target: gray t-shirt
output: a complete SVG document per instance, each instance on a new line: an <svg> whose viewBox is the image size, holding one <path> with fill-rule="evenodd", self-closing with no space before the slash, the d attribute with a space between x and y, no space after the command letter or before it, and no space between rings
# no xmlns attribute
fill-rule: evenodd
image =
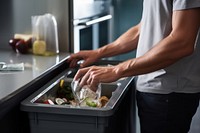
<svg viewBox="0 0 200 133"><path fill-rule="evenodd" d="M175 92L190 93L200 92L200 30L197 36L194 53L191 55L180 60L174 64L166 68L150 73L138 76L136 83L136 89L142 92L150 92L155 93L166 94L171 92ZM156 44L170 34L172 27L172 15L173 11L178 10L182 10L192 8L200 7L200 0L144 0L143 5L143 13L141 22L141 26L140 37L136 56L138 57L144 55L148 51Z"/></svg>

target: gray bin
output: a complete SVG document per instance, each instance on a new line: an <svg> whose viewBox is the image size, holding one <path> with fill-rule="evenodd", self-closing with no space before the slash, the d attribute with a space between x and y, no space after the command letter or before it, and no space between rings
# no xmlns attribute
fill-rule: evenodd
<svg viewBox="0 0 200 133"><path fill-rule="evenodd" d="M128 105L131 95L128 94L129 89L130 90L133 79L132 77L122 79L116 82L112 83L102 84L102 95L108 96L109 100L106 106L102 108L84 107L74 107L66 105L53 105L38 103L34 102L46 94L51 94L52 96L56 95L56 91L58 87L59 80L67 77L70 81L73 77L76 71L69 69L67 69L50 81L26 99L21 103L21 110L27 113L29 118L30 130L31 133L125 133L124 128L127 128L127 118L124 118L129 114L123 114L129 112L128 110L130 105ZM66 75L70 71L74 71L71 75Z"/></svg>

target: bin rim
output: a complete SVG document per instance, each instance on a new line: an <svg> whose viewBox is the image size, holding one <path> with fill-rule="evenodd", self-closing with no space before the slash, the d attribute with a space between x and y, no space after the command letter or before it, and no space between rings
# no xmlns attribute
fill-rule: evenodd
<svg viewBox="0 0 200 133"><path fill-rule="evenodd" d="M54 105L38 103L32 103L31 100L40 93L43 88L40 89L27 98L23 101L21 102L20 109L23 111L27 112L44 113L59 114L72 115L76 115L95 116L109 116L113 115L115 111L118 107L120 103L120 101L125 95L126 92L128 87L132 81L132 79L131 77L126 79L126 82L124 82L119 86L121 87L116 89L120 90L121 88L121 91L115 93L115 95L110 98L110 100L114 99L113 102L109 102L106 107L101 108L87 107L78 107L59 105Z"/></svg>
<svg viewBox="0 0 200 133"><path fill-rule="evenodd" d="M114 83L116 84L120 84L117 88L107 104L106 107L101 108L87 107L78 107L59 105L52 105L39 103L35 103L31 102L32 100L42 92L44 91L48 91L47 88L56 82L67 73L70 69L71 68L66 68L63 72L59 74L54 78L46 84L42 86L42 87L27 98L21 102L20 107L21 110L26 112L43 113L61 114L70 115L76 115L95 116L102 116L102 117L106 116L110 116L114 114L120 103L120 102L123 98L128 90L126 90L133 87L130 87L130 86L133 81L134 77L127 77L119 80Z"/></svg>

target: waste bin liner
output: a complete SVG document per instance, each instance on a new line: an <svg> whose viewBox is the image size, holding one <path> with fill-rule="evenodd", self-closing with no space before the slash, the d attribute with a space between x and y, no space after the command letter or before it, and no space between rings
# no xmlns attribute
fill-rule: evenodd
<svg viewBox="0 0 200 133"><path fill-rule="evenodd" d="M107 103L104 107L75 106L70 104L60 105L53 104L49 103L47 104L40 102L42 98L43 99L51 99L51 97L57 97L57 92L59 88L59 84L62 79L67 79L70 83L77 70L68 68L53 79L43 86L37 91L30 96L28 98L21 102L21 110L28 114L29 121L30 127L30 132L33 133L123 133L123 122L125 115L126 106L121 103L126 104L126 101L122 102L128 97L127 92L130 88L132 81L133 83L133 78L131 77L124 78L112 83L108 83L102 84L101 89L101 95L105 96L109 99ZM97 64L99 65L116 64L116 62L108 61L102 61Z"/></svg>

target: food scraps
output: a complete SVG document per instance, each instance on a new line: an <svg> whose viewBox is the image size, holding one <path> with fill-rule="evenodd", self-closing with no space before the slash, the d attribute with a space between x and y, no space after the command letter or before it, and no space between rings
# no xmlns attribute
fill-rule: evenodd
<svg viewBox="0 0 200 133"><path fill-rule="evenodd" d="M72 91L71 84L70 82L65 80L66 79L61 79L59 83L59 85L55 93L56 94L49 94L47 93L35 101L35 103L40 103L54 105L66 105L77 106L77 102L76 104ZM109 99L105 96L101 96L100 98L96 99L95 98L93 94L94 93L88 94L93 91L88 90L88 87L82 87L85 88L85 92L82 92L84 96L83 95L82 100L79 104L80 107L93 107L100 108L105 107Z"/></svg>

